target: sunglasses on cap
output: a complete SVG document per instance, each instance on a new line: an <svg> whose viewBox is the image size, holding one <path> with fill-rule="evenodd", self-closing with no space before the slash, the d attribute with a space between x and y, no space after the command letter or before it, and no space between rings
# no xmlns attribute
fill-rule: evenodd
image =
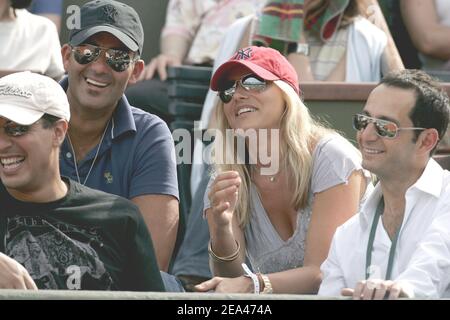
<svg viewBox="0 0 450 320"><path fill-rule="evenodd" d="M260 92L265 90L267 86L266 80L260 78L253 74L249 74L234 82L235 83L231 82L229 88L218 93L220 100L225 103L229 103L234 95L238 84L247 91L253 91Z"/></svg>
<svg viewBox="0 0 450 320"><path fill-rule="evenodd" d="M365 129L369 123L373 123L375 128L376 134L381 137L391 139L396 138L400 130L426 130L426 128L414 127L400 127L395 123L391 121L374 118L363 114L357 114L353 116L353 128L358 131Z"/></svg>
<svg viewBox="0 0 450 320"><path fill-rule="evenodd" d="M73 46L72 51L76 62L82 65L88 64L97 60L104 51L105 54L106 62L114 71L118 72L122 72L126 70L129 66L136 58L134 53L125 50L115 49L110 49L97 46L90 44L81 44L83 45Z"/></svg>

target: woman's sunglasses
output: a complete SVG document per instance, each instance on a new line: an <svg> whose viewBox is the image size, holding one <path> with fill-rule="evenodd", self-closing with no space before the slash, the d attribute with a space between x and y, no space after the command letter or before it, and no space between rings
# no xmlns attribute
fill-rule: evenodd
<svg viewBox="0 0 450 320"><path fill-rule="evenodd" d="M129 67L130 63L134 61L135 57L133 52L117 49L112 49L104 48L97 46L89 44L84 44L72 47L72 51L74 54L74 58L77 63L84 65L96 61L103 52L105 53L106 62L114 71L119 72L123 72Z"/></svg>
<svg viewBox="0 0 450 320"><path fill-rule="evenodd" d="M229 103L233 97L235 93L238 84L247 91L255 91L260 92L265 90L267 86L267 82L263 79L260 78L253 74L249 74L234 82L235 83L231 82L227 90L220 91L218 95L222 102Z"/></svg>
<svg viewBox="0 0 450 320"><path fill-rule="evenodd" d="M381 137L386 138L392 139L397 137L399 130L426 130L426 128L414 127L398 127L397 124L391 121L374 118L363 114L357 114L353 116L353 128L358 131L365 129L369 123L373 123L375 128L376 134Z"/></svg>

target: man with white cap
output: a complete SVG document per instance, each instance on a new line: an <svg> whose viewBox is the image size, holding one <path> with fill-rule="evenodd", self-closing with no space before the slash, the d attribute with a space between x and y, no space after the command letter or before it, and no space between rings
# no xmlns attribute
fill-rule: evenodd
<svg viewBox="0 0 450 320"><path fill-rule="evenodd" d="M107 0L96 0L84 4L80 11L81 28L71 30L68 44L63 45L62 52L64 66L69 76L61 83L67 94L72 115L67 136L61 148L61 173L84 185L129 199L139 207L153 239L160 269L167 271L174 247L178 228L178 190L174 144L170 131L165 123L159 118L129 105L124 93L127 85L136 82L144 67L144 63L141 59L144 38L143 29L138 15L134 9L127 5L117 1Z"/></svg>
<svg viewBox="0 0 450 320"><path fill-rule="evenodd" d="M137 207L129 201L120 197L91 189L60 175L59 168L60 147L65 138L70 118L69 104L63 89L53 79L29 72L20 72L0 78L0 202L2 206L0 217L0 288L37 289L118 290L141 291L164 291L153 248L152 241Z"/></svg>

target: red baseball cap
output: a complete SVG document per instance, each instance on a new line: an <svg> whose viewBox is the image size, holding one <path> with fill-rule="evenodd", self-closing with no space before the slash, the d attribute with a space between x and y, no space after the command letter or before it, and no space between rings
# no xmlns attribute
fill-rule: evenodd
<svg viewBox="0 0 450 320"><path fill-rule="evenodd" d="M230 73L240 68L244 67L261 78L268 81L281 80L287 82L299 95L299 86L297 73L293 67L280 52L272 48L264 47L251 46L239 50L226 62L219 67L214 74L211 80L211 89L215 91L227 90L230 82L229 77Z"/></svg>

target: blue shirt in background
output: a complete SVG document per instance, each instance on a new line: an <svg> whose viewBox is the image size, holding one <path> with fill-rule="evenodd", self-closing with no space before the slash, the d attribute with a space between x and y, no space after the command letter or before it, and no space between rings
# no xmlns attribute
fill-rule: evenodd
<svg viewBox="0 0 450 320"><path fill-rule="evenodd" d="M55 14L62 15L63 0L33 0L31 6L29 7L29 11L35 14Z"/></svg>

